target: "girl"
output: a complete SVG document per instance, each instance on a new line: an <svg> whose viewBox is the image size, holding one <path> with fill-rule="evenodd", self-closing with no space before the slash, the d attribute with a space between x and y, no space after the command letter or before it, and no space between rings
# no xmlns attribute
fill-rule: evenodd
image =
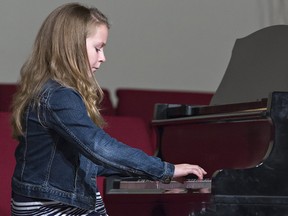
<svg viewBox="0 0 288 216"><path fill-rule="evenodd" d="M15 96L13 105L12 120L14 136L20 141L15 153L16 159L16 165L12 180L12 215L107 215L102 199L96 185L96 176L112 173L119 173L143 177L168 183L173 179L195 173L201 180L206 172L200 167L196 165L184 164L173 165L158 158L150 156L139 150L128 146L112 138L101 129L105 122L99 113L99 108L103 93L93 75L100 66L105 61L104 48L107 43L109 24L105 15L95 8L90 8L74 3L70 3L59 7L52 12L43 23L37 35L31 55L21 69L21 77L18 91Z"/></svg>

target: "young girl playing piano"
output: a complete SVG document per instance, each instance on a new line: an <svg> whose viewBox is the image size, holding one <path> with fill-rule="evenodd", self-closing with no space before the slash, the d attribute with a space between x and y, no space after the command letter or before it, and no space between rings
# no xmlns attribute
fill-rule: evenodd
<svg viewBox="0 0 288 216"><path fill-rule="evenodd" d="M101 64L105 61L104 48L107 42L109 26L107 18L97 8L89 8L75 3L71 3L60 6L51 13L43 23L38 33L34 44L33 51L21 69L21 77L18 90L14 99L12 117L12 123L15 137L20 141L15 153L16 159L16 165L12 180L12 215L107 215L101 196L97 189L95 177L99 175L105 175L113 173L120 173L135 176L142 176L150 179L169 183L172 178L177 178L192 174L196 174L201 180L206 173L202 168L196 165L184 164L173 164L163 161L156 157L149 156L141 151L130 147L112 138L102 130L104 121L99 112L99 106L103 96L103 92L94 78L94 74Z"/></svg>

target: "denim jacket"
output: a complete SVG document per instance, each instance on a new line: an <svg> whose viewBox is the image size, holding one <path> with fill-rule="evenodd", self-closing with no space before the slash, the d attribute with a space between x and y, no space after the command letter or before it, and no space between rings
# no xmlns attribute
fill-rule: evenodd
<svg viewBox="0 0 288 216"><path fill-rule="evenodd" d="M96 176L104 169L135 176L144 176L154 180L159 180L166 183L170 182L174 172L174 165L161 161L158 157L149 156L142 151L128 146L111 137L100 128L94 124L88 115L83 101L79 93L71 88L64 87L55 81L49 80L44 86L43 90L39 97L39 102L37 106L30 104L23 118L25 130L24 136L19 138L19 144L15 152L16 160L16 165L12 181L12 188L14 192L22 195L36 198L53 200L85 209L94 209L96 205L96 199L95 194L97 190L96 181Z"/></svg>

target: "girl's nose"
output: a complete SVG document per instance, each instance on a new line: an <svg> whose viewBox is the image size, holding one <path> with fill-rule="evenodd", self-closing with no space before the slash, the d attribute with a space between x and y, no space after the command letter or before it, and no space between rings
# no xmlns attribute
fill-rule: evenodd
<svg viewBox="0 0 288 216"><path fill-rule="evenodd" d="M103 50L101 53L101 55L99 59L100 62L105 62L106 60L106 58Z"/></svg>

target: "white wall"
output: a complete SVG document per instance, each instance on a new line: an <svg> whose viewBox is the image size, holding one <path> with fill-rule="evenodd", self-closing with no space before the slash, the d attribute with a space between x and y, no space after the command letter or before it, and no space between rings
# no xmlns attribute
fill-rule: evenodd
<svg viewBox="0 0 288 216"><path fill-rule="evenodd" d="M97 73L97 77L101 85L113 91L120 87L127 87L184 90L215 91L220 83L228 64L235 39L245 36L261 28L274 24L281 24L286 22L288 0L145 0L141 1L131 0L87 0L82 2L94 5L104 12L110 19L112 26L106 51L107 61ZM20 67L29 53L37 31L45 17L57 6L63 3L73 1L57 0L1 0L0 6L0 83L12 83L17 81Z"/></svg>

